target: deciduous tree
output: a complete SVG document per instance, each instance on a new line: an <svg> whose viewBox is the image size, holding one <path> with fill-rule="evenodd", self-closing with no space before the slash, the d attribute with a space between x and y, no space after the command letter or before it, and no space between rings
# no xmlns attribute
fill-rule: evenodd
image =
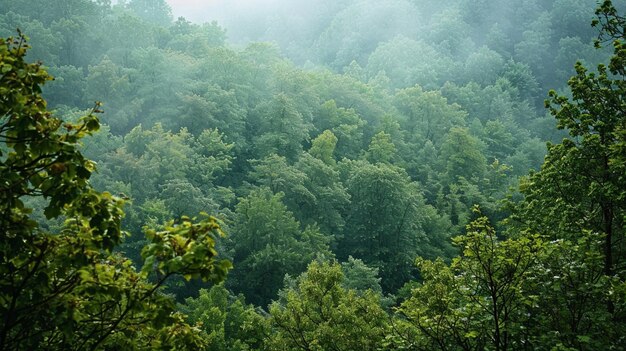
<svg viewBox="0 0 626 351"><path fill-rule="evenodd" d="M41 86L51 78L39 64L29 64L24 61L27 48L23 38L0 39L0 180L0 330L0 350L30 350L37 349L60 350L139 349L199 347L204 343L176 311L173 300L159 292L159 287L170 277L176 274L218 282L223 279L231 263L218 260L214 245L221 234L219 226L212 217L194 224L189 218L182 218L178 224L168 223L159 231L149 229L145 232L150 243L141 251L145 262L141 271L137 271L130 260L113 251L125 234L121 227L123 200L108 193L95 191L88 181L96 165L80 153L78 145L81 139L99 129L98 106L76 123L64 122L47 110L45 101L41 96ZM58 232L50 232L32 218L32 210L25 203L32 197L43 199L45 216L49 219L64 219L64 224Z"/></svg>

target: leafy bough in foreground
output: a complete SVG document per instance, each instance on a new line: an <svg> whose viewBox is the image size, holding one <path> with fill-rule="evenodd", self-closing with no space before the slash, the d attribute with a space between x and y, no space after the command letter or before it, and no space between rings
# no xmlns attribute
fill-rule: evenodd
<svg viewBox="0 0 626 351"><path fill-rule="evenodd" d="M162 231L145 230L150 243L141 251L145 266L138 272L130 260L113 251L125 235L121 227L123 199L93 189L88 180L96 164L85 158L78 149L80 140L98 130L99 102L90 112L75 123L62 121L47 110L46 102L41 95L41 85L52 78L39 64L28 64L24 60L28 47L24 36L0 40L0 350L183 349L200 347L204 344L196 328L185 323L184 316L176 312L175 302L158 291L168 277L176 275L216 282L223 280L231 264L227 261L216 259L215 240L223 234L214 218L208 217L196 223L187 217L168 223ZM62 223L59 230L48 229L52 220ZM47 220L39 220L35 209L42 209Z"/></svg>

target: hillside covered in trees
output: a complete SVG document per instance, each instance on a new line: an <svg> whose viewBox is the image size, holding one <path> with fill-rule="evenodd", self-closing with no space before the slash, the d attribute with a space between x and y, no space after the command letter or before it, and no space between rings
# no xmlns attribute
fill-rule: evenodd
<svg viewBox="0 0 626 351"><path fill-rule="evenodd" d="M626 5L592 0L389 0L326 0L281 2L219 22L194 23L175 17L165 0L0 0L0 61L0 350L459 350L625 350L626 339Z"/></svg>

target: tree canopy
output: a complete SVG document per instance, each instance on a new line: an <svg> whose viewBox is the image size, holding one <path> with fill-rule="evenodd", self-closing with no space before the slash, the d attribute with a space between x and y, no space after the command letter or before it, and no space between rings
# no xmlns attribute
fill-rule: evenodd
<svg viewBox="0 0 626 351"><path fill-rule="evenodd" d="M205 23L175 16L179 9L162 0L107 0L35 1L0 0L0 45L0 350L66 349L117 350L171 349L242 350L622 350L626 342L626 222L626 87L625 6L611 1L419 0L317 0L294 2L268 1L250 10L251 3L216 2Z"/></svg>

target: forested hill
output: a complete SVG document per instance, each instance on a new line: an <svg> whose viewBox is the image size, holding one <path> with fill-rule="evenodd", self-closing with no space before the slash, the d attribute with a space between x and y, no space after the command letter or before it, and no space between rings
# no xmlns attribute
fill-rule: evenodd
<svg viewBox="0 0 626 351"><path fill-rule="evenodd" d="M223 22L194 23L174 16L166 0L0 0L0 38L14 37L0 41L0 273L0 350L64 349L352 350L626 350L626 267L624 245L626 211L625 38L624 5L592 0L389 0L330 0L271 2L266 8L220 16Z"/></svg>

